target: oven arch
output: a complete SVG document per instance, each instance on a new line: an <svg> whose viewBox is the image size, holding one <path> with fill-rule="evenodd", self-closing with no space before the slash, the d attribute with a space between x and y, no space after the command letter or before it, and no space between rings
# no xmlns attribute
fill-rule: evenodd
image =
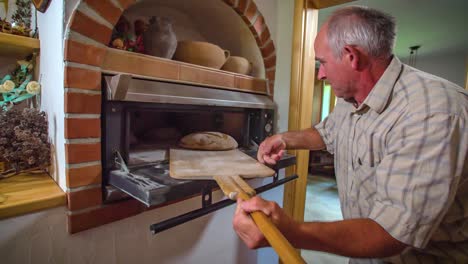
<svg viewBox="0 0 468 264"><path fill-rule="evenodd" d="M69 21L65 28L64 51L64 84L65 140L66 174L68 209L72 212L68 215L69 221L69 231L73 233L102 224L98 221L92 221L87 225L80 224L81 215L73 212L84 210L96 210L102 205L102 191L100 186L102 182L101 147L101 129L100 125L101 105L101 66L106 58L106 47L111 37L112 29L123 12L138 1L134 0L81 0L73 10ZM224 2L227 6L235 10L246 24L253 35L263 58L265 72L265 76L268 80L269 90L273 91L275 77L276 51L263 15L259 11L254 0L218 0ZM120 215L115 219L108 219L113 221L136 214L140 209L131 202L126 202L119 206L125 207L129 213Z"/></svg>

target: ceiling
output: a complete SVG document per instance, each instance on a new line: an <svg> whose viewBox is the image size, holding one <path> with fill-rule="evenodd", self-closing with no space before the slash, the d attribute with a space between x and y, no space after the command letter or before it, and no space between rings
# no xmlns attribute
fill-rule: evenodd
<svg viewBox="0 0 468 264"><path fill-rule="evenodd" d="M353 5L361 5L376 8L384 11L395 17L397 22L397 38L394 52L400 59L405 59L409 56L410 46L421 45L418 51L418 57L458 53L462 56L468 56L468 0L410 0L360 0L334 7L327 8L319 10L319 27L334 10L342 6Z"/></svg>

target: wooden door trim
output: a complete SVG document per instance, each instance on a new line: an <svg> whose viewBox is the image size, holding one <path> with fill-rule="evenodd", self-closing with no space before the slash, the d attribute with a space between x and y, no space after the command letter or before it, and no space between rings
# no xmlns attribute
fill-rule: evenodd
<svg viewBox="0 0 468 264"><path fill-rule="evenodd" d="M353 1L351 0L295 0L293 28L292 60L291 71L289 117L288 130L299 130L311 127L312 111L312 102L315 79L315 56L313 46L318 29L318 9L337 5ZM290 152L296 156L297 160L296 166L290 167L285 174L289 175L296 174L299 176L298 180L287 184L284 191L283 204L285 211L298 221L303 221L304 217L305 202L308 168L309 150L295 150Z"/></svg>

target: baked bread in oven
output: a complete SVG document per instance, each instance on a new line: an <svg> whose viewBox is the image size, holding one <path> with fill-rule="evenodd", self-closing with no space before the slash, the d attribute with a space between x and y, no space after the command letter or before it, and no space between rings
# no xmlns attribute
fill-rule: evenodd
<svg viewBox="0 0 468 264"><path fill-rule="evenodd" d="M198 132L189 134L183 137L179 142L179 146L186 149L205 150L229 150L234 149L238 147L238 143L234 138L229 135L223 133L217 132L206 131L204 132Z"/></svg>

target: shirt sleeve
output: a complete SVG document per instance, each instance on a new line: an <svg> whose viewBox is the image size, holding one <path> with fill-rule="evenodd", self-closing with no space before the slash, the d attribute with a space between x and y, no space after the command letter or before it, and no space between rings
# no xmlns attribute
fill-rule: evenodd
<svg viewBox="0 0 468 264"><path fill-rule="evenodd" d="M466 156L466 150L460 149L460 141L463 136L464 125L457 116L440 113L424 115L414 114L395 126L387 136L386 143L387 152L376 171L376 180L377 194L374 206L370 213L369 218L377 222L392 236L403 243L419 248L424 248L437 228L453 201L462 172L461 168Z"/></svg>
<svg viewBox="0 0 468 264"><path fill-rule="evenodd" d="M321 136L326 146L327 151L332 154L334 154L335 150L336 129L335 129L337 122L336 117L337 119L337 115L336 113L340 111L341 106L342 102L339 102L342 100L338 100L337 104L332 112L321 122L314 126L317 130Z"/></svg>

